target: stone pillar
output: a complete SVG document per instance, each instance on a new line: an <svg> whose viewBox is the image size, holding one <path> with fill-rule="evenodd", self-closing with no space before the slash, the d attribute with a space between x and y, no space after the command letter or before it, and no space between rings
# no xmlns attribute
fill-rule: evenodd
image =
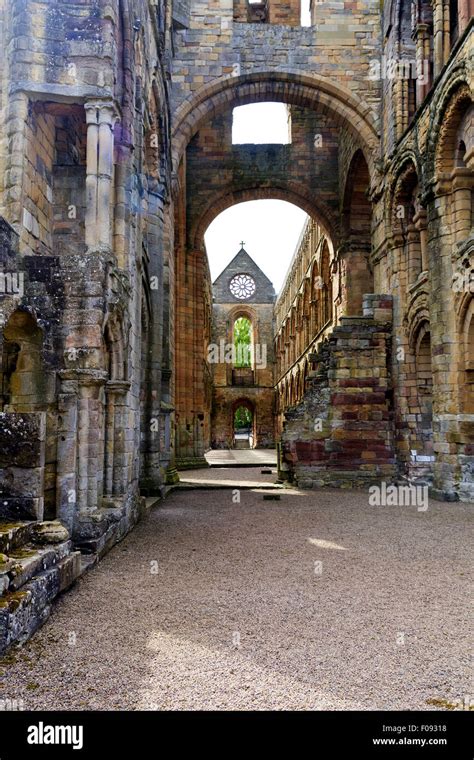
<svg viewBox="0 0 474 760"><path fill-rule="evenodd" d="M304 345L304 349L305 351L308 346L310 341L310 317L308 314L304 314L303 317L303 325Z"/></svg>
<svg viewBox="0 0 474 760"><path fill-rule="evenodd" d="M472 206L472 191L474 184L474 176L471 170L466 167L456 167L452 174L452 182L454 218L454 242L459 243L467 239L471 230Z"/></svg>
<svg viewBox="0 0 474 760"><path fill-rule="evenodd" d="M98 238L99 245L110 246L111 240L111 222L110 217L113 162L113 146L114 138L113 131L116 117L114 106L110 104L99 109L99 131L98 172L97 204Z"/></svg>
<svg viewBox="0 0 474 760"><path fill-rule="evenodd" d="M422 269L421 258L421 253L420 236L415 224L411 223L408 227L407 232L407 250L408 283L409 285L413 284L417 279Z"/></svg>
<svg viewBox="0 0 474 760"><path fill-rule="evenodd" d="M125 494L128 481L132 480L127 463L127 453L125 449L125 431L126 421L124 412L126 408L125 398L130 386L130 381L111 381L106 382L106 406L107 412L106 421L106 428L105 489L105 496L120 496Z"/></svg>
<svg viewBox="0 0 474 760"><path fill-rule="evenodd" d="M78 418L78 476L77 499L79 513L90 513L96 511L99 505L99 492L102 486L102 469L98 466L98 456L103 435L102 424L103 414L102 407L101 390L106 381L106 373L98 370L78 370L79 395Z"/></svg>
<svg viewBox="0 0 474 760"><path fill-rule="evenodd" d="M24 206L20 190L23 186L25 166L25 158L27 142L26 135L26 128L28 121L29 100L27 95L21 92L17 92L9 96L8 102L7 119L2 137L8 141L5 150L5 161L0 155L0 167L4 170L0 179L0 214L8 218L10 225L21 225Z"/></svg>
<svg viewBox="0 0 474 760"><path fill-rule="evenodd" d="M433 26L434 48L434 63L433 74L435 79L438 76L445 62L444 54L445 42L445 30L444 21L446 0L435 0L433 7ZM449 34L449 24L448 26L448 36Z"/></svg>
<svg viewBox="0 0 474 760"><path fill-rule="evenodd" d="M111 241L111 221L110 217L113 164L113 147L114 143L113 132L115 122L119 116L113 101L93 100L85 103L87 129L86 204L85 224L86 230L86 243L89 248L100 246L110 247Z"/></svg>
<svg viewBox="0 0 474 760"><path fill-rule="evenodd" d="M400 104L400 115L401 123L400 136L403 135L409 123L410 119L410 83L408 79L400 79L400 89L401 93Z"/></svg>
<svg viewBox="0 0 474 760"><path fill-rule="evenodd" d="M105 420L105 428L104 432L105 436L104 457L104 497L110 497L113 493L114 456L115 432L115 391L113 387L113 382L109 381L105 387L105 394L106 398L105 403L106 407Z"/></svg>
<svg viewBox="0 0 474 760"><path fill-rule="evenodd" d="M341 271L345 274L342 284L342 293L341 314L344 316L356 316L362 314L362 304L364 295L372 292L373 288L372 276L369 269L368 258L368 251L364 251L363 248L355 249L352 246L339 249L338 254L341 265ZM330 299L330 290L328 296Z"/></svg>
<svg viewBox="0 0 474 760"><path fill-rule="evenodd" d="M74 371L63 370L58 373L61 384L58 399L57 463L56 481L57 517L67 528L71 534L73 529L77 498L76 470L77 466L77 440L78 418L78 384Z"/></svg>
<svg viewBox="0 0 474 760"><path fill-rule="evenodd" d="M422 75L422 79L426 73L429 81L423 81L417 78L416 85L416 105L418 107L422 103L429 91L431 86L431 75L429 63L430 59L430 37L428 24L419 23L416 28L416 56L418 69L417 73Z"/></svg>
<svg viewBox="0 0 474 760"><path fill-rule="evenodd" d="M427 232L427 215L426 210L422 209L414 216L413 221L414 225L419 235L419 242L421 254L421 269L423 272L428 270Z"/></svg>
<svg viewBox="0 0 474 760"><path fill-rule="evenodd" d="M94 103L88 103L84 106L86 111L87 133L86 166L86 199L85 222L85 241L88 248L92 248L96 247L98 238L97 221L98 153L98 123L97 110Z"/></svg>
<svg viewBox="0 0 474 760"><path fill-rule="evenodd" d="M447 63L450 54L451 48L450 23L450 0L444 0L443 5L443 65Z"/></svg>
<svg viewBox="0 0 474 760"><path fill-rule="evenodd" d="M177 294L177 334L180 338L176 342L176 363L177 383L176 406L177 412L176 451L178 468L193 466L208 466L204 454L207 444L204 433L204 428L209 411L206 405L205 388L203 330L204 324L204 302L203 285L205 281L204 259L205 253L200 249L192 250L180 250L178 257L177 276L179 282L183 284L182 291Z"/></svg>
<svg viewBox="0 0 474 760"><path fill-rule="evenodd" d="M400 78L396 78L393 84L393 89L395 109L396 136L397 140L402 137L405 127L405 123L403 103L403 90L402 86L403 82Z"/></svg>
<svg viewBox="0 0 474 760"><path fill-rule="evenodd" d="M290 342L288 336L287 336L285 340L285 345L284 366L284 373L288 370L291 365L290 346Z"/></svg>

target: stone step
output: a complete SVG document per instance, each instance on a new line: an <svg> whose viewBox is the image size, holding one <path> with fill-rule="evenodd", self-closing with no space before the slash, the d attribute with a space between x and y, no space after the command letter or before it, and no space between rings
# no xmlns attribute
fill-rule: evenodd
<svg viewBox="0 0 474 760"><path fill-rule="evenodd" d="M4 654L8 647L14 643L22 643L27 639L43 624L50 614L52 601L62 592L68 589L81 573L81 554L76 551L62 559L55 565L41 572L30 579L20 590L9 592L0 598L0 656Z"/></svg>
<svg viewBox="0 0 474 760"><path fill-rule="evenodd" d="M0 523L0 553L6 554L8 555L12 550L17 549L30 541L35 523L34 521L11 523Z"/></svg>
<svg viewBox="0 0 474 760"><path fill-rule="evenodd" d="M181 491L186 490L233 490L237 488L240 490L251 490L257 492L261 489L272 490L282 488L281 484L277 483L269 483L261 481L259 485L255 485L255 483L247 483L237 480L234 482L230 481L226 483L217 483L213 481L205 481L197 483L181 482L177 485L177 490Z"/></svg>
<svg viewBox="0 0 474 760"><path fill-rule="evenodd" d="M59 544L42 548L35 547L27 545L20 550L14 550L8 555L10 560L15 562L15 569L9 573L10 579L9 590L13 591L17 590L35 576L59 563L70 554L72 546L72 541L66 541Z"/></svg>

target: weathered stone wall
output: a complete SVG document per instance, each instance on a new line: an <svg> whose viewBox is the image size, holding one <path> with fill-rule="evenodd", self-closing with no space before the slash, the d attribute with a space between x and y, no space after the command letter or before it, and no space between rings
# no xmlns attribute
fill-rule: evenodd
<svg viewBox="0 0 474 760"><path fill-rule="evenodd" d="M289 471L301 488L308 488L329 485L348 488L366 485L397 476L389 398L390 381L388 368L391 345L391 313L392 299L388 296L369 296L364 301L364 317L342 317L340 323L311 357L313 367L308 377L308 389L299 405L288 410L282 437L282 473Z"/></svg>
<svg viewBox="0 0 474 760"><path fill-rule="evenodd" d="M234 439L234 412L240 406L245 406L251 410L253 418L252 434L254 448L275 448L274 423L275 393L273 386L266 387L230 387L214 385L212 416L212 434L211 443L213 449L231 449L236 447Z"/></svg>
<svg viewBox="0 0 474 760"><path fill-rule="evenodd" d="M93 559L100 557L138 521L142 505L139 487L141 476L149 494L161 494L173 472L174 422L172 356L168 348L166 377L162 377L163 346L173 342L174 274L171 184L169 94L166 74L171 48L170 17L164 22L164 4L101 2L56 3L29 1L1 4L2 49L7 53L0 86L0 212L20 237L16 248L9 227L2 222L2 273L1 328L1 410L5 421L19 414L26 420L42 414L45 431L41 442L44 461L42 494L29 494L32 478L14 479L15 495L23 479L22 499L44 499L36 518L59 519L77 547ZM5 617L9 643L32 629L47 616L51 599L65 586L56 573L52 589L35 583L27 592L28 608L19 624ZM4 483L12 482L12 464L6 463ZM14 289L6 277L12 274L22 286ZM148 370L142 373L142 358Z"/></svg>
<svg viewBox="0 0 474 760"><path fill-rule="evenodd" d="M340 83L363 100L375 105L379 97L379 82L369 82L367 77L371 60L379 56L380 12L379 3L374 0L366 0L357 3L357 8L336 7L335 3L314 3L316 18L314 27L293 27L291 12L287 24L250 24L233 22L233 6L231 0L209 3L196 0L191 5L191 28L176 33L176 53L173 63L173 89L172 100L175 108L189 95L208 83L227 75L244 75L258 70L271 72L286 71L320 74Z"/></svg>
<svg viewBox="0 0 474 760"><path fill-rule="evenodd" d="M21 519L33 519L42 520L44 513L44 493L46 421L44 413L19 414L3 412L0 416L0 497L2 505L2 517L15 521Z"/></svg>
<svg viewBox="0 0 474 760"><path fill-rule="evenodd" d="M296 202L305 205L308 210L334 222L338 208L338 127L328 115L319 115L308 109L291 107L291 143L286 145L232 145L232 110L212 119L196 134L189 144L186 155L187 185L187 219L189 244L200 246L205 229L222 208L244 197L252 197L252 191L256 188L266 191L269 197L276 192L290 197L294 195Z"/></svg>
<svg viewBox="0 0 474 760"><path fill-rule="evenodd" d="M390 113L397 112L405 127L398 130L387 127L385 131L383 179L373 196L375 219L372 259L376 292L389 292L394 294L394 340L392 367L397 455L403 472L409 477L433 480L433 493L443 498L472 498L473 480L472 441L474 437L473 419L464 409L462 389L466 381L466 363L474 348L468 349L472 295L472 225L473 149L472 136L466 139L465 123L469 123L472 135L472 84L473 44L472 25L461 34L451 54L446 39L444 49L437 48L438 31L442 22L441 4L436 2L434 29L434 72L438 79L426 99L420 99L410 125L403 104L403 90L409 82L398 79L384 82L386 93L384 115L389 125L394 123ZM428 348L431 367L424 367L433 378L428 389L423 374L425 344ZM391 51L395 50L395 26L391 34Z"/></svg>

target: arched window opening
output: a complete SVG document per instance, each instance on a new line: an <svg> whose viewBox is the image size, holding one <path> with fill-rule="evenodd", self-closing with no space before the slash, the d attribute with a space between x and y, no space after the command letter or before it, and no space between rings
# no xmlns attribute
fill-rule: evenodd
<svg viewBox="0 0 474 760"><path fill-rule="evenodd" d="M18 412L30 412L44 410L48 397L41 353L43 344L43 333L33 317L27 312L17 311L10 317L4 330L4 339L2 355L2 384L3 404L8 407L7 411Z"/></svg>
<svg viewBox="0 0 474 760"><path fill-rule="evenodd" d="M474 302L471 302L470 316L465 330L464 349L464 382L463 387L464 391L463 408L464 413L469 414L474 414Z"/></svg>
<svg viewBox="0 0 474 760"><path fill-rule="evenodd" d="M298 403L301 397L300 375L300 370L299 367L296 374L295 385L295 401Z"/></svg>
<svg viewBox="0 0 474 760"><path fill-rule="evenodd" d="M417 173L414 165L409 163L400 179L395 197L394 216L394 222L399 227L403 240L404 253L407 264L408 278L408 284L412 285L416 282L421 272L428 268L426 238L426 211L421 205L419 199L419 185Z"/></svg>
<svg viewBox="0 0 474 760"><path fill-rule="evenodd" d="M466 154L466 147L465 143L462 139L458 145L456 153L456 160L455 162L457 167L466 168L465 158Z"/></svg>
<svg viewBox="0 0 474 760"><path fill-rule="evenodd" d="M253 386L255 383L254 368L254 353L253 349L254 339L252 322L248 317L240 315L234 321L232 333L233 360L232 379L232 384L239 386Z"/></svg>
<svg viewBox="0 0 474 760"><path fill-rule="evenodd" d="M239 368L251 368L253 364L252 357L252 323L247 317L238 317L234 323L233 335L235 352L234 367Z"/></svg>
<svg viewBox="0 0 474 760"><path fill-rule="evenodd" d="M294 377L292 374L290 382L289 397L289 402L290 406L293 406L295 402Z"/></svg>
<svg viewBox="0 0 474 760"><path fill-rule="evenodd" d="M344 201L344 219L347 235L351 242L359 243L361 241L365 244L370 241L371 225L371 206L368 196L370 185L370 176L368 166L362 151L358 150L353 156L348 173Z"/></svg>
<svg viewBox="0 0 474 760"><path fill-rule="evenodd" d="M418 454L432 455L432 395L433 383L431 357L431 344L429 328L427 324L421 327L418 337L416 355L416 383L418 398L417 431L418 446L417 450Z"/></svg>
<svg viewBox="0 0 474 760"><path fill-rule="evenodd" d="M321 327L319 316L319 303L321 298L322 280L319 274L316 266L314 266L312 274L311 289L310 312L311 312L310 325L310 330L311 340L313 340Z"/></svg>
<svg viewBox="0 0 474 760"><path fill-rule="evenodd" d="M371 239L372 209L368 194L370 186L370 178L368 166L362 151L358 149L353 156L348 171L344 195L343 220L347 251L347 263L344 280L341 284L341 312L350 315L362 314L363 295L373 292L373 274L368 263L371 249Z"/></svg>
<svg viewBox="0 0 474 760"><path fill-rule="evenodd" d="M451 232L454 245L462 245L472 236L473 216L473 201L474 191L473 172L468 158L474 146L474 140L472 129L474 107L469 89L463 85L458 89L444 112L443 123L436 159L436 167L438 172L443 172L452 179L450 200L452 215Z"/></svg>
<svg viewBox="0 0 474 760"><path fill-rule="evenodd" d="M11 378L16 369L20 349L20 345L13 341L9 341L5 340L3 345L1 370L2 382L0 408L3 411L5 407L9 405L11 401Z"/></svg>

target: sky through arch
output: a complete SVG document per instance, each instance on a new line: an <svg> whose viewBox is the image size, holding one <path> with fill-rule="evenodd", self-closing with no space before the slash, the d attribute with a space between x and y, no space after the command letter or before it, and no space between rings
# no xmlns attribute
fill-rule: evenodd
<svg viewBox="0 0 474 760"><path fill-rule="evenodd" d="M214 219L205 233L205 241L213 282L239 250L243 241L246 251L272 282L278 294L308 215L301 209L288 201L266 199L239 203L225 210Z"/></svg>

